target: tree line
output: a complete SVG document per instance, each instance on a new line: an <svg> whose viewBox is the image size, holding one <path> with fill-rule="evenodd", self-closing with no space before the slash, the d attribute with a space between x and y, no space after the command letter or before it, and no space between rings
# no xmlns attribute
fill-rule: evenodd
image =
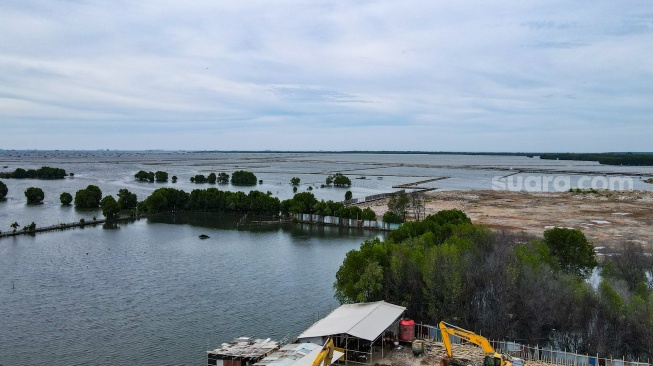
<svg viewBox="0 0 653 366"><path fill-rule="evenodd" d="M68 175L64 169L45 166L38 169L29 169L17 168L12 172L4 172L0 173L0 178L7 179L63 179Z"/></svg>
<svg viewBox="0 0 653 366"><path fill-rule="evenodd" d="M391 233L385 241L377 239L365 241L359 249L348 253L337 273L334 285L335 297L342 303L384 300L407 307L408 316L425 323L434 324L444 320L474 331L492 339L511 339L530 344L548 345L573 352L634 359L653 358L653 257L651 251L638 244L626 244L621 251L608 257L600 268L602 275L597 288L586 281L597 265L595 249L579 230L556 228L545 231L543 238L530 237L522 233L491 230L481 225L474 225L462 211L450 210L428 216L424 220L406 223Z"/></svg>
<svg viewBox="0 0 653 366"><path fill-rule="evenodd" d="M341 218L350 219L369 220L374 221L377 219L374 211L369 208L362 209L356 206L346 206L342 203L329 200L325 202L324 200L318 201L311 192L302 192L294 195L292 199L285 200L281 202L280 208L282 215L288 215L292 213L298 213L313 214L325 216L333 216Z"/></svg>
<svg viewBox="0 0 653 366"><path fill-rule="evenodd" d="M541 159L554 160L566 160L589 161L595 161L605 165L619 165L642 166L653 166L653 154L647 153L552 153L539 155Z"/></svg>

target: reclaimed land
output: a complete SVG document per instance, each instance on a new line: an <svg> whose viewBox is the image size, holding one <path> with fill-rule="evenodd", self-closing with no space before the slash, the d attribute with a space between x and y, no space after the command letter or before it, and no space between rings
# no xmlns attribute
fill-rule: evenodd
<svg viewBox="0 0 653 366"><path fill-rule="evenodd" d="M434 191L425 193L425 215L448 209L458 209L464 211L474 223L484 224L491 228L522 231L541 237L545 230L555 227L562 227L580 229L598 247L617 248L625 242L637 242L649 246L653 245L653 192L643 191L599 191L595 193L551 192L542 193L484 190L471 191ZM358 205L362 208L369 207L376 212L377 217L381 217L387 209L388 199Z"/></svg>

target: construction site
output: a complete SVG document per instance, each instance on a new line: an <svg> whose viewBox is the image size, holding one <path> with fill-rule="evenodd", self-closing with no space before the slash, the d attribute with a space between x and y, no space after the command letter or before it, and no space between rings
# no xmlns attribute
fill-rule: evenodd
<svg viewBox="0 0 653 366"><path fill-rule="evenodd" d="M488 340L481 335L444 322L437 325L416 324L413 320L404 318L406 308L383 301L342 305L304 331L291 343L285 344L267 339L238 338L229 343L223 343L216 349L207 351L207 366L328 366L332 364L347 365L394 366L424 366L428 365L443 366L536 366L553 365L576 366L650 366L650 360L635 361L607 358L600 355L585 355L554 349L549 346L528 345L510 341Z"/></svg>

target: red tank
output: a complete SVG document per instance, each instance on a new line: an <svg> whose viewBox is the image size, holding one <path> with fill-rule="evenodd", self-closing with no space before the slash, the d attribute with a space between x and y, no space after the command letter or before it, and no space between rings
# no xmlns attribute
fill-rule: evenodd
<svg viewBox="0 0 653 366"><path fill-rule="evenodd" d="M402 319L399 324L399 339L402 341L409 342L415 340L415 324L414 320L408 319Z"/></svg>

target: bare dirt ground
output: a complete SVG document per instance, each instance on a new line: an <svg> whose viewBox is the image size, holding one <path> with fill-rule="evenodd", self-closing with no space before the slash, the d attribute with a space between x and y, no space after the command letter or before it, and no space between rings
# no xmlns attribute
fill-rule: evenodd
<svg viewBox="0 0 653 366"><path fill-rule="evenodd" d="M383 359L379 360L377 364L387 366L440 366L440 360L446 356L445 348L441 342L435 342L425 341L425 353L417 357L414 356L410 347L404 347L400 350L396 350L386 351ZM468 344L459 345L454 344L452 347L454 358L460 360L462 364L476 366L482 366L484 354L480 347ZM529 361L525 361L528 366L536 366L551 365L540 361Z"/></svg>
<svg viewBox="0 0 653 366"><path fill-rule="evenodd" d="M616 248L628 241L635 241L653 247L653 192L641 191L600 191L596 193L582 193L560 192L534 193L507 191L480 190L470 191L434 191L425 193L425 215L448 209L458 209L464 211L474 223L484 224L494 229L505 229L522 231L541 237L545 230L555 227L563 227L579 229L591 240L598 249L602 247ZM387 199L361 204L360 208L371 207L380 218L387 209Z"/></svg>

